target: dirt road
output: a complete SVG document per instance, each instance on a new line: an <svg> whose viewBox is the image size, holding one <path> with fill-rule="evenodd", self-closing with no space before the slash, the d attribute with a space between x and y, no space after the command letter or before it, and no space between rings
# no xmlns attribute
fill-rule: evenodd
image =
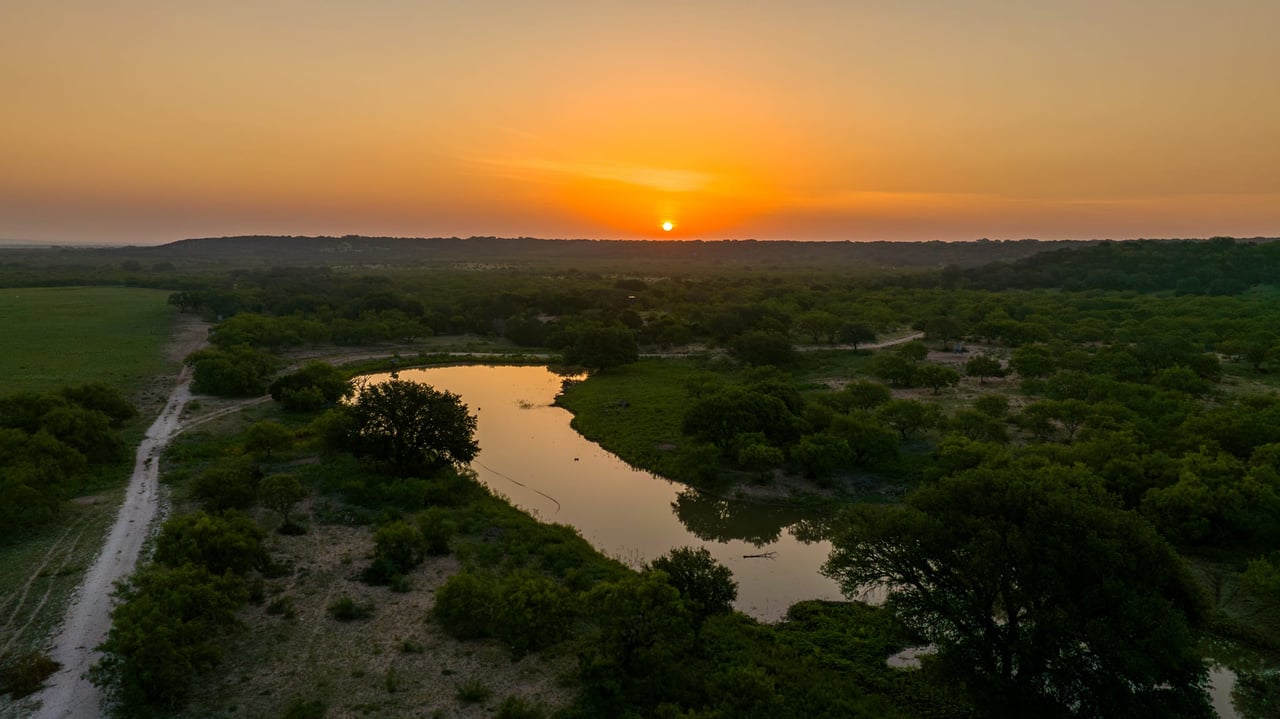
<svg viewBox="0 0 1280 719"><path fill-rule="evenodd" d="M166 445L181 429L181 414L190 397L191 369L184 366L164 407L139 446L125 499L101 550L69 605L66 616L48 654L63 666L37 698L41 705L36 717L40 719L92 719L103 716L100 691L87 680L87 670L99 657L94 648L104 640L110 626L111 594L114 583L132 573L159 509L159 457ZM189 323L182 327L174 348L174 354L180 357L202 346L207 332L204 325Z"/></svg>

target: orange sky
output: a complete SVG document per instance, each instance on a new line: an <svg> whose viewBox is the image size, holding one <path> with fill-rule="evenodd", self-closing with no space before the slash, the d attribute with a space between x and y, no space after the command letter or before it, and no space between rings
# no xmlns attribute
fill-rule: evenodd
<svg viewBox="0 0 1280 719"><path fill-rule="evenodd" d="M623 238L902 239L1161 237L1280 235L1280 3L1269 0L1069 0L722 1L296 0L180 4L171 0L8 0L0 29L0 238L43 241L154 243L195 236L246 234L478 235Z"/></svg>

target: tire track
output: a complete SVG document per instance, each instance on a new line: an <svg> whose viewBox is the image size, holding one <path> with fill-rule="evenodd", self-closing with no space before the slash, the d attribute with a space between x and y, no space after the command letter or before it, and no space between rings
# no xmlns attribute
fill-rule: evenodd
<svg viewBox="0 0 1280 719"><path fill-rule="evenodd" d="M63 553L62 560L57 567L40 599L30 611L24 624L14 632L4 646L0 648L0 656L5 655L11 647L27 630L47 603L54 590L53 578L61 575L76 556L76 550L89 526L91 514L86 513L86 518L68 528L54 548L58 548L68 533L77 526L81 527L69 546ZM50 558L47 553L45 560L28 581L25 586L21 597L6 625L11 625L18 615L34 579L42 573Z"/></svg>
<svg viewBox="0 0 1280 719"><path fill-rule="evenodd" d="M23 584L20 591L12 593L0 607L0 612L7 611L12 603L12 611L2 626L7 629L17 621L30 590L52 560L64 547L68 535L79 527L79 532L72 541L72 550L64 555L64 560L59 569L64 568L67 560L74 552L74 548L90 522L92 514L87 511L84 516L69 525L42 557L40 564L34 568ZM26 627L21 628L0 649L0 656L6 652Z"/></svg>

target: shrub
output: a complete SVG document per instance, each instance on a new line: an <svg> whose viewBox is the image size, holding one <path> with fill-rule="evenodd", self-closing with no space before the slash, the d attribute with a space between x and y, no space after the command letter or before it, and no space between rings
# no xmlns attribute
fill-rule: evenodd
<svg viewBox="0 0 1280 719"><path fill-rule="evenodd" d="M327 706L322 702L318 700L306 700L299 698L295 698L289 704L282 715L282 719L323 719L327 711Z"/></svg>
<svg viewBox="0 0 1280 719"><path fill-rule="evenodd" d="M291 596L285 595L273 600L267 607L265 611L270 615L279 615L286 619L292 619L296 617L296 612L294 606L294 600Z"/></svg>
<svg viewBox="0 0 1280 719"><path fill-rule="evenodd" d="M6 657L0 661L0 694L8 693L15 699L25 697L40 689L46 679L62 666L43 653L29 652L13 657Z"/></svg>
<svg viewBox="0 0 1280 719"><path fill-rule="evenodd" d="M237 512L230 512L220 515L211 515L204 512L177 516L165 523L163 530L156 542L155 562L175 568L189 562L207 568L212 574L219 575L228 572L240 575L264 565L266 554L261 543L265 534L250 518Z"/></svg>
<svg viewBox="0 0 1280 719"><path fill-rule="evenodd" d="M344 622L367 619L372 616L373 606L369 603L358 603L349 596L344 596L330 604L327 608L329 615L336 620Z"/></svg>
<svg viewBox="0 0 1280 719"><path fill-rule="evenodd" d="M421 534L426 553L433 556L447 555L450 551L449 542L457 532L458 528L456 522L449 518L449 513L441 507L430 507L422 514L418 522L418 528Z"/></svg>
<svg viewBox="0 0 1280 719"><path fill-rule="evenodd" d="M491 696L492 690L480 680L472 678L460 684L457 689L456 696L458 700L468 704L484 702Z"/></svg>
<svg viewBox="0 0 1280 719"><path fill-rule="evenodd" d="M497 581L492 577L465 570L448 579L436 592L432 614L448 632L460 639L479 638L491 636L494 609L498 602L500 589Z"/></svg>
<svg viewBox="0 0 1280 719"><path fill-rule="evenodd" d="M91 670L91 678L96 685L106 688L111 697L127 706L174 706L180 702L192 677L217 665L221 655L215 640L225 637L229 628L236 625L235 612L247 601L248 593L243 580L230 574L214 576L206 567L188 564L173 569L157 563L137 573L117 589L116 595L119 602L112 613L112 626L106 640L101 646L103 657Z"/></svg>
<svg viewBox="0 0 1280 719"><path fill-rule="evenodd" d="M499 705L496 715L497 719L543 719L546 715L546 709L542 704L529 701L521 697L513 695L505 698Z"/></svg>
<svg viewBox="0 0 1280 719"><path fill-rule="evenodd" d="M254 465L247 463L235 463L217 466L207 469L196 478L192 486L192 492L207 511L215 512L230 509L248 509L257 500L259 483L262 477L261 471Z"/></svg>
<svg viewBox="0 0 1280 719"><path fill-rule="evenodd" d="M425 543L421 532L415 527L401 520L382 527L375 534L375 550L373 562L361 575L366 583L378 585L391 583L422 562L425 555Z"/></svg>

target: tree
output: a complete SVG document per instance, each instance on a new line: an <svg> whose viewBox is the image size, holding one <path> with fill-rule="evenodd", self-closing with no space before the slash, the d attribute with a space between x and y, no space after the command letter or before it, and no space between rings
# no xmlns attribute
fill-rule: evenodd
<svg viewBox="0 0 1280 719"><path fill-rule="evenodd" d="M898 442L892 430L877 418L865 415L854 414L834 417L830 432L844 441L854 464L863 466L896 456L898 449Z"/></svg>
<svg viewBox="0 0 1280 719"><path fill-rule="evenodd" d="M824 569L851 596L871 584L889 587L888 608L904 623L938 646L945 669L962 677L994 716L1169 717L1212 717L1204 687L1206 675L1192 629L1206 616L1203 599L1181 560L1149 525L1133 514L1117 508L1096 480L1080 469L1015 467L969 469L909 495L901 506L856 506L846 516Z"/></svg>
<svg viewBox="0 0 1280 719"><path fill-rule="evenodd" d="M342 370L323 362L310 362L299 371L280 377L270 384L269 391L273 399L288 409L299 411L315 411L335 404L352 393L351 383Z"/></svg>
<svg viewBox="0 0 1280 719"><path fill-rule="evenodd" d="M289 447L293 441L293 433L285 426L278 422L270 420L263 420L253 424L245 431L244 440L245 450L253 454L270 457L274 451Z"/></svg>
<svg viewBox="0 0 1280 719"><path fill-rule="evenodd" d="M1008 415L1009 409L1009 400L1005 395L999 394L985 394L975 399L973 405L973 409L996 419L1003 419Z"/></svg>
<svg viewBox="0 0 1280 719"><path fill-rule="evenodd" d="M839 392L834 395L833 400L843 409L855 409L865 412L889 401L892 397L891 391L883 385L878 383L864 380L858 380L848 384Z"/></svg>
<svg viewBox="0 0 1280 719"><path fill-rule="evenodd" d="M934 413L930 406L918 401L901 399L891 401L881 406L876 413L879 419L899 432L902 439L906 440L912 435L932 425L934 418Z"/></svg>
<svg viewBox="0 0 1280 719"><path fill-rule="evenodd" d="M445 465L470 463L480 449L474 437L477 421L458 395L416 382L395 379L363 387L354 403L343 408L354 420L345 439L349 447L356 455L384 462L395 471L408 473L436 469Z"/></svg>
<svg viewBox="0 0 1280 719"><path fill-rule="evenodd" d="M861 344L870 343L876 341L876 334L873 328L866 324L860 323L846 323L839 329L838 339L843 343L852 345L856 351Z"/></svg>
<svg viewBox="0 0 1280 719"><path fill-rule="evenodd" d="M124 441L112 427L110 418L104 413L75 406L63 406L51 410L40 418L41 430L83 454L90 463L107 463L123 460L128 454Z"/></svg>
<svg viewBox="0 0 1280 719"><path fill-rule="evenodd" d="M924 343L918 340L913 340L897 346L894 350L895 354L910 362L916 363L924 361L928 356L928 348Z"/></svg>
<svg viewBox="0 0 1280 719"><path fill-rule="evenodd" d="M901 356L893 353L879 353L872 358L869 364L869 370L871 374L895 387L911 387L914 381L917 365Z"/></svg>
<svg viewBox="0 0 1280 719"><path fill-rule="evenodd" d="M215 575L230 573L242 576L252 569L260 567L267 557L262 544L263 532L253 520L239 512L229 511L219 515L211 515L202 511L177 516L167 521L156 541L155 562L177 568L189 562L206 568Z"/></svg>
<svg viewBox="0 0 1280 719"><path fill-rule="evenodd" d="M732 448L739 435L761 431L771 442L780 443L790 441L799 436L798 419L790 411L782 400L772 395L737 387L732 387L703 397L689 407L684 416L682 428L683 432L713 444L725 452Z"/></svg>
<svg viewBox="0 0 1280 719"><path fill-rule="evenodd" d="M212 573L203 566L189 564L173 567L156 564L136 573L117 588L110 632L101 647L102 659L90 669L93 683L106 689L111 696L127 707L146 705L173 708L178 706L193 678L217 665L220 659L219 641L236 625L235 611L249 598L245 583L240 577Z"/></svg>
<svg viewBox="0 0 1280 719"><path fill-rule="evenodd" d="M782 450L762 441L749 443L739 447L737 455L738 464L744 469L753 473L761 480L767 482L772 476L773 470L783 463L784 455Z"/></svg>
<svg viewBox="0 0 1280 719"><path fill-rule="evenodd" d="M1050 376L1058 368L1054 357L1050 350L1044 345L1022 345L1015 349L1010 360L1010 366L1021 376L1025 378L1038 378Z"/></svg>
<svg viewBox="0 0 1280 719"><path fill-rule="evenodd" d="M700 630L707 617L719 614L726 614L732 611L732 602L737 599L738 586L730 570L715 560L705 547L694 548L688 546L675 548L650 563L648 569L664 571L671 585L677 589L695 621L695 633Z"/></svg>
<svg viewBox="0 0 1280 719"><path fill-rule="evenodd" d="M960 380L960 374L953 368L938 364L923 364L916 369L916 377L919 382L931 388L934 394L938 394L941 388L956 386Z"/></svg>
<svg viewBox="0 0 1280 719"><path fill-rule="evenodd" d="M600 369L604 369L636 362L639 358L639 351L634 332L626 327L618 326L591 326L575 330L572 342L564 350L565 361L571 364Z"/></svg>
<svg viewBox="0 0 1280 719"><path fill-rule="evenodd" d="M827 434L804 435L791 451L791 460L799 464L806 477L828 483L831 475L837 470L848 464L853 457L846 440Z"/></svg>
<svg viewBox="0 0 1280 719"><path fill-rule="evenodd" d="M811 338L813 342L824 341L833 345L842 327L843 321L840 317L829 312L818 310L803 313L797 320L798 327Z"/></svg>
<svg viewBox="0 0 1280 719"><path fill-rule="evenodd" d="M258 396L265 392L269 375L277 369L279 362L274 356L245 345L239 345L229 348L211 348L197 351L186 358L185 363L193 368L192 388L194 392L219 396Z"/></svg>
<svg viewBox="0 0 1280 719"><path fill-rule="evenodd" d="M192 494L199 499L207 511L216 512L228 509L248 509L258 497L258 486L262 478L262 472L254 463L243 461L224 463L209 468L197 475L192 486Z"/></svg>
<svg viewBox="0 0 1280 719"><path fill-rule="evenodd" d="M261 503L269 509L276 512L280 515L282 523L279 529L280 533L287 533L296 527L289 516L293 506L299 502L307 496L307 491L295 474L275 474L264 478L259 484L258 491Z"/></svg>
<svg viewBox="0 0 1280 719"><path fill-rule="evenodd" d="M954 414L949 423L951 429L974 441L1004 444L1008 442L1008 434L1004 421L979 411L971 409L961 409Z"/></svg>
<svg viewBox="0 0 1280 719"><path fill-rule="evenodd" d="M979 354L970 358L965 365L965 372L966 376L979 378L980 382L984 384L987 377L1002 377L1006 373L999 360L987 354Z"/></svg>
<svg viewBox="0 0 1280 719"><path fill-rule="evenodd" d="M115 388L100 382L94 382L73 386L63 387L60 393L63 397L85 409L98 411L108 416L113 426L118 428L126 421L138 415L136 408Z"/></svg>
<svg viewBox="0 0 1280 719"><path fill-rule="evenodd" d="M730 351L735 358L751 366L776 365L781 366L790 364L797 356L790 340L782 334L769 332L753 331L734 338L730 344Z"/></svg>
<svg viewBox="0 0 1280 719"><path fill-rule="evenodd" d="M585 596L588 612L599 624L598 649L603 661L616 665L623 675L642 675L661 666L679 654L688 636L689 617L679 592L668 580L667 574L660 571L649 571L636 575L628 575L617 581L597 583Z"/></svg>

